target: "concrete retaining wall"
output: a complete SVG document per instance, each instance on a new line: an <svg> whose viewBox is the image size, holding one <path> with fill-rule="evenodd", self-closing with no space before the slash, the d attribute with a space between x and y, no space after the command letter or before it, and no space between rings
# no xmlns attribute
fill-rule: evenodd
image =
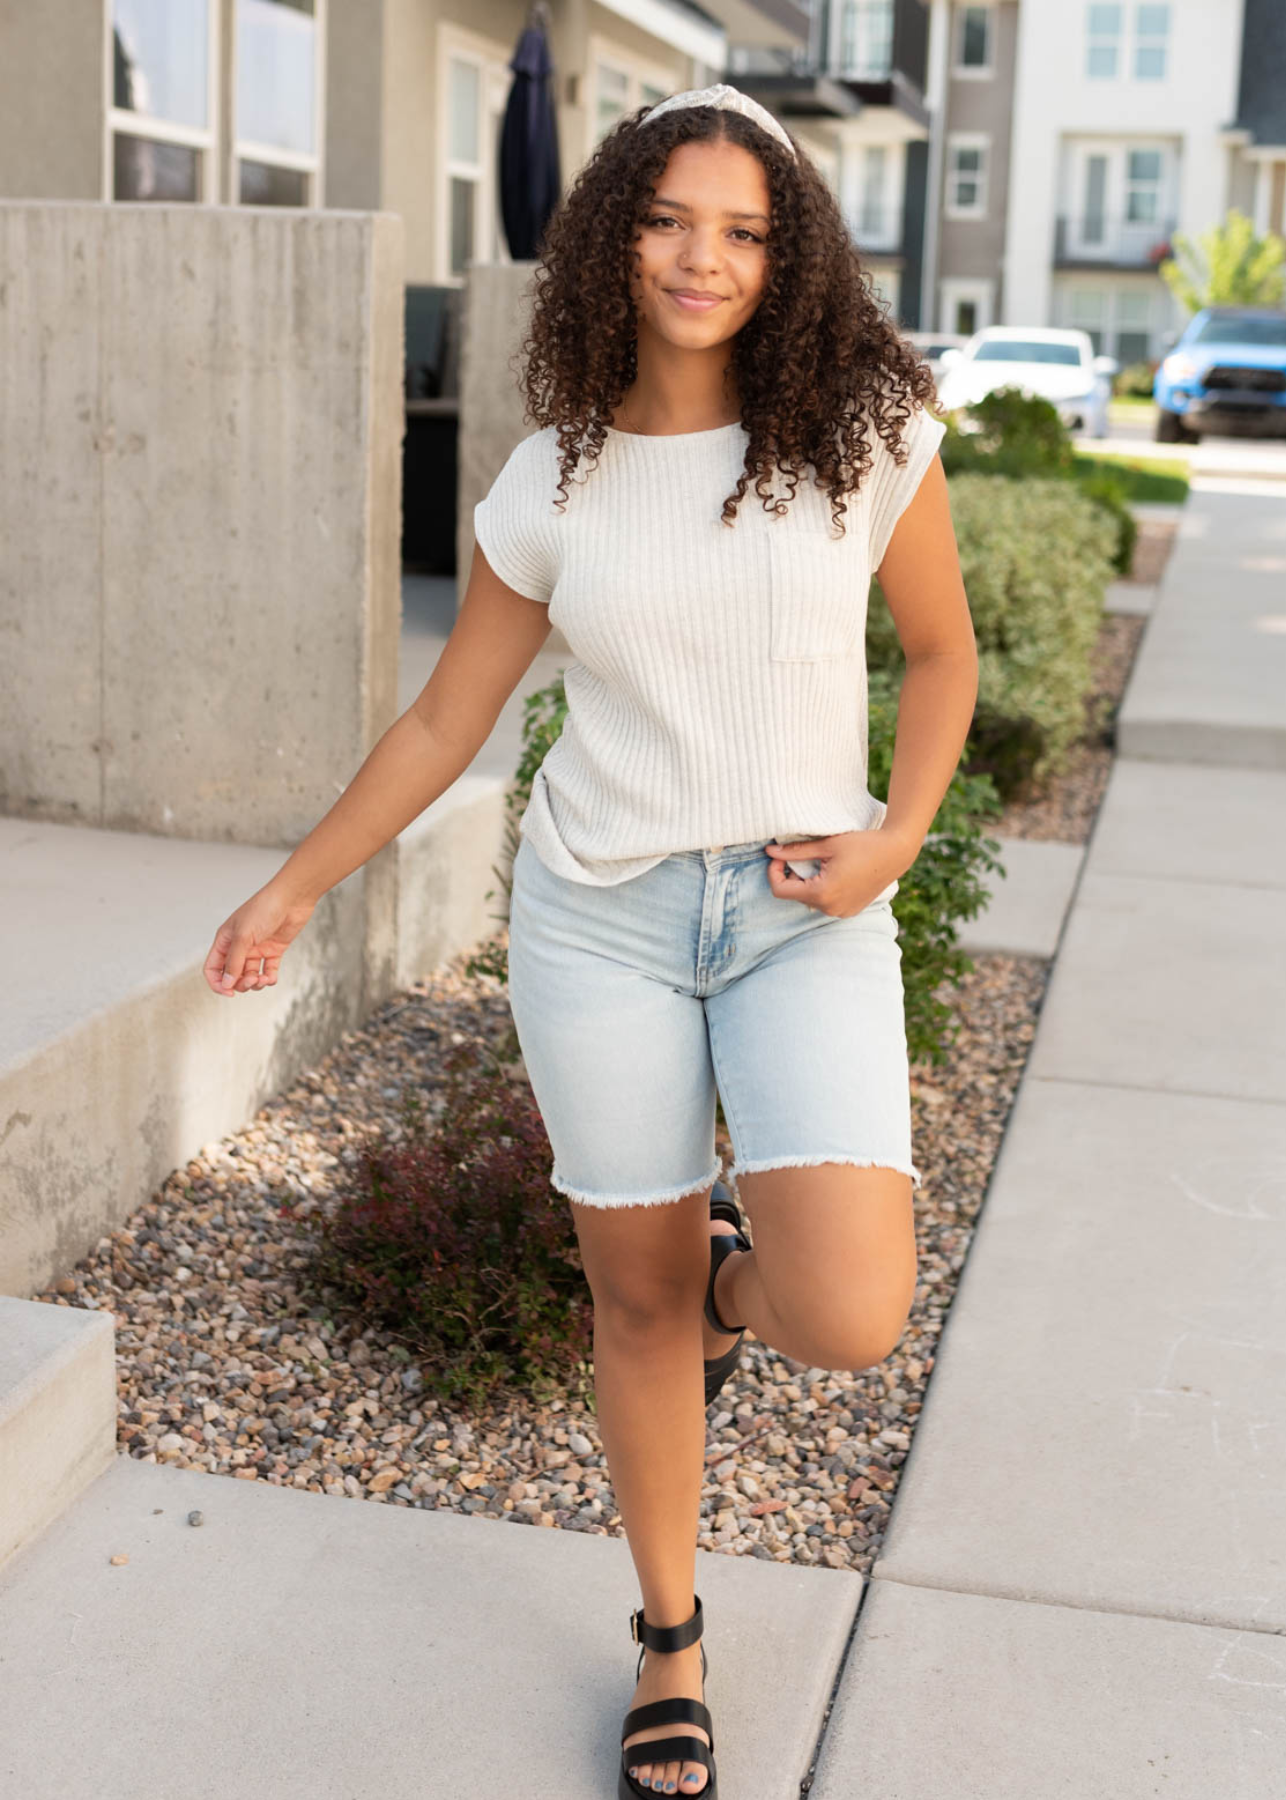
<svg viewBox="0 0 1286 1800"><path fill-rule="evenodd" d="M0 811L19 817L248 844L294 846L333 802L396 714L403 338L402 222L394 215L169 206L7 202L0 206L0 386L5 396L0 477Z"/></svg>

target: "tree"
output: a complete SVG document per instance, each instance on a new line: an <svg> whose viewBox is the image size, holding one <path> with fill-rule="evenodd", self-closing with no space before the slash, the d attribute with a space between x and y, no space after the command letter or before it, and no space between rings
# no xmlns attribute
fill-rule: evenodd
<svg viewBox="0 0 1286 1800"><path fill-rule="evenodd" d="M1286 288L1283 266L1286 261L1286 242L1271 231L1260 239L1250 218L1233 208L1222 225L1209 229L1200 236L1197 248L1186 235L1175 231L1171 240L1175 255L1160 262L1159 271L1171 291L1191 315L1205 306L1221 304L1279 306Z"/></svg>

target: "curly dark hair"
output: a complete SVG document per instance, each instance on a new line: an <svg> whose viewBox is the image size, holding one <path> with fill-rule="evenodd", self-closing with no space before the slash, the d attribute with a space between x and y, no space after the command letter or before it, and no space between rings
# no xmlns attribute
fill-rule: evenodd
<svg viewBox="0 0 1286 1800"><path fill-rule="evenodd" d="M835 197L802 148L794 159L783 144L741 113L708 105L673 109L639 130L646 106L620 120L598 145L551 217L541 239L527 331L519 350L526 413L540 427L556 426L560 455L559 504L566 503L566 482L583 455L596 465L610 417L637 375L637 322L630 284L635 241L672 150L691 141L729 141L754 153L766 170L772 213L765 282L757 310L732 340L730 359L748 439L745 467L720 516L731 525L751 477L767 511L786 510L765 485L776 462L794 494L809 463L831 497L833 521L843 527L844 495L858 490L872 463L867 424L874 427L900 465L906 461L902 434L914 406L935 399L933 373L899 334L866 274Z"/></svg>

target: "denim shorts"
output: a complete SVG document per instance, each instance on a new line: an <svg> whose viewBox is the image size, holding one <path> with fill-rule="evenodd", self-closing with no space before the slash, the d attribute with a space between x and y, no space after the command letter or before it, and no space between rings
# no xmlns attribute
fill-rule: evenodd
<svg viewBox="0 0 1286 1800"><path fill-rule="evenodd" d="M909 1075L894 881L861 912L844 918L772 893L764 840L672 854L642 874L612 886L589 885L555 874L524 836L514 858L509 924L508 995L526 1070L552 1146L554 1189L581 1203L610 1207L673 1201L710 1185L724 1170L715 1148L716 1089L735 1153L729 1181L742 1173L830 1162L895 1168L921 1183L912 1161Z"/></svg>

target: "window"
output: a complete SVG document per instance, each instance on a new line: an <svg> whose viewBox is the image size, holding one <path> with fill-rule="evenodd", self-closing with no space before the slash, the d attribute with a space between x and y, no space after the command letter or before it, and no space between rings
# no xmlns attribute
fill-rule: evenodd
<svg viewBox="0 0 1286 1800"><path fill-rule="evenodd" d="M315 0L236 0L236 153L234 183L236 197L243 205L319 206L320 160L318 151L319 35Z"/></svg>
<svg viewBox="0 0 1286 1800"><path fill-rule="evenodd" d="M469 261L475 257L475 225L479 190L484 177L480 132L482 71L478 63L453 54L448 58L447 177L448 186L449 268L452 275L463 276Z"/></svg>
<svg viewBox="0 0 1286 1800"><path fill-rule="evenodd" d="M108 115L111 144L111 199L130 201L209 201L215 194L215 0L110 0L110 100Z"/></svg>
<svg viewBox="0 0 1286 1800"><path fill-rule="evenodd" d="M1126 179L1126 219L1128 223L1156 224L1160 217L1160 191L1162 176L1162 153L1158 150L1130 150L1127 156Z"/></svg>
<svg viewBox="0 0 1286 1800"><path fill-rule="evenodd" d="M1121 291L1117 294L1115 322L1115 355L1122 367L1147 360L1149 354L1152 301L1149 292Z"/></svg>
<svg viewBox="0 0 1286 1800"><path fill-rule="evenodd" d="M1150 359L1153 323L1153 298L1152 291L1138 288L1095 288L1072 288L1065 294L1061 314L1065 325L1087 331L1096 354L1111 354L1123 367Z"/></svg>
<svg viewBox="0 0 1286 1800"><path fill-rule="evenodd" d="M946 215L953 218L982 218L986 214L988 139L977 134L954 133L948 137L947 152Z"/></svg>
<svg viewBox="0 0 1286 1800"><path fill-rule="evenodd" d="M596 109L595 136L596 142L606 136L629 109L629 77L627 71L599 62L596 72Z"/></svg>
<svg viewBox="0 0 1286 1800"><path fill-rule="evenodd" d="M1106 154L1094 153L1085 157L1085 192L1081 239L1084 245L1098 245L1104 242L1106 226L1106 200L1109 160Z"/></svg>
<svg viewBox="0 0 1286 1800"><path fill-rule="evenodd" d="M869 241L877 241L883 238L887 227L885 203L885 191L887 152L884 146L868 145L864 149L861 199L859 217L859 235Z"/></svg>
<svg viewBox="0 0 1286 1800"><path fill-rule="evenodd" d="M1124 5L1091 3L1087 8L1087 54L1086 75L1092 79L1114 79L1119 72L1120 44L1124 21Z"/></svg>
<svg viewBox="0 0 1286 1800"><path fill-rule="evenodd" d="M1134 74L1137 79L1157 80L1165 78L1169 21L1169 6L1164 4L1139 4L1135 10Z"/></svg>
<svg viewBox="0 0 1286 1800"><path fill-rule="evenodd" d="M1064 311L1066 323L1071 327L1087 331L1091 339L1095 355L1103 354L1104 338L1104 324L1107 296L1103 291L1094 289L1075 289L1068 295Z"/></svg>
<svg viewBox="0 0 1286 1800"><path fill-rule="evenodd" d="M971 76L991 75L992 71L992 45L993 11L991 5L960 5L956 9L955 49L953 74Z"/></svg>
<svg viewBox="0 0 1286 1800"><path fill-rule="evenodd" d="M1087 76L1092 79L1113 79L1128 71L1124 44L1126 5L1090 3L1086 10ZM1170 14L1169 4L1138 3L1132 7L1133 37L1128 72L1137 80L1161 80L1166 76Z"/></svg>
<svg viewBox="0 0 1286 1800"><path fill-rule="evenodd" d="M893 0L843 0L840 19L839 74L848 79L882 80L888 77L892 64L894 13Z"/></svg>
<svg viewBox="0 0 1286 1800"><path fill-rule="evenodd" d="M994 307L994 284L991 280L968 278L947 278L941 282L939 305L939 330L959 336L969 337L992 323Z"/></svg>
<svg viewBox="0 0 1286 1800"><path fill-rule="evenodd" d="M1002 338L989 340L978 347L974 357L976 362L1021 362L1063 366L1078 366L1082 358L1076 344L1047 340L1025 340Z"/></svg>

